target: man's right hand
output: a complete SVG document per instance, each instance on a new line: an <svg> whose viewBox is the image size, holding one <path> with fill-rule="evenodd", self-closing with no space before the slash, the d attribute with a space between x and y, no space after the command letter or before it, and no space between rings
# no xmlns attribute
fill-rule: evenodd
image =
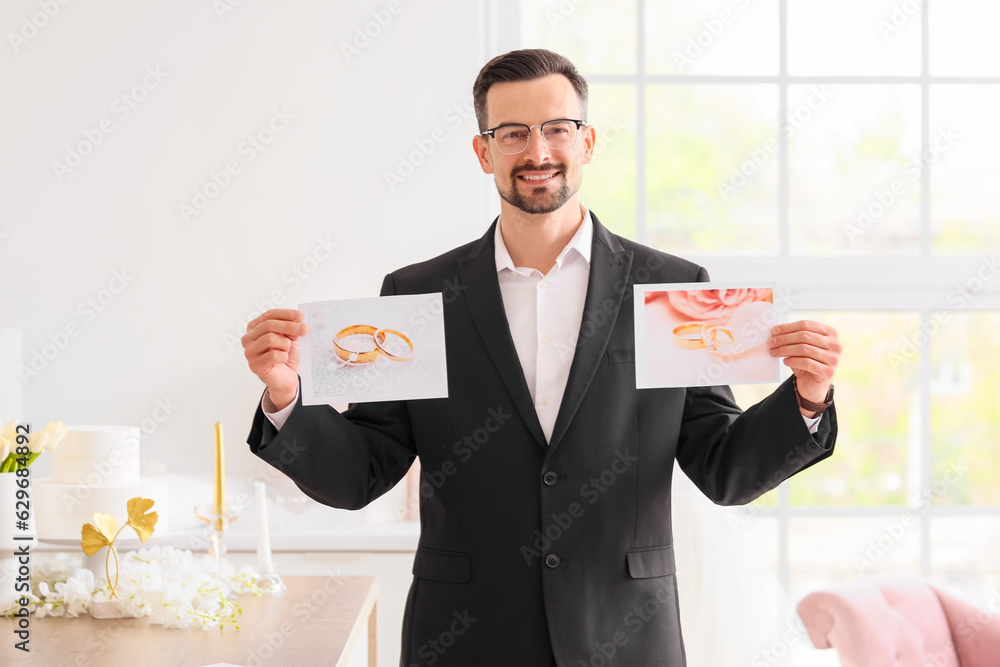
<svg viewBox="0 0 1000 667"><path fill-rule="evenodd" d="M251 371L267 385L269 398L277 410L287 407L295 398L298 389L299 337L305 335L307 328L303 321L303 312L292 309L271 309L247 324L247 333L240 339Z"/></svg>

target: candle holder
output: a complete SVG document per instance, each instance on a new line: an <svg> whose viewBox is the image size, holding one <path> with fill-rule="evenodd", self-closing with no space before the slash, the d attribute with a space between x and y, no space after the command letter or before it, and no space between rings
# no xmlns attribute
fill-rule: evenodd
<svg viewBox="0 0 1000 667"><path fill-rule="evenodd" d="M208 554L212 557L215 563L217 578L222 579L222 566L226 552L226 535L229 524L237 518L240 512L240 508L235 506L222 508L219 512L214 505L205 505L203 506L196 506L195 511L196 516L207 524L206 534L209 544Z"/></svg>
<svg viewBox="0 0 1000 667"><path fill-rule="evenodd" d="M258 578L257 585L261 592L274 593L279 593L287 590L287 587L277 573L273 562L263 564L258 563Z"/></svg>
<svg viewBox="0 0 1000 667"><path fill-rule="evenodd" d="M261 479L255 479L253 483L255 498L256 523L257 535L257 558L258 586L262 592L278 593L288 589L277 573L271 554L269 526L267 511L266 483Z"/></svg>

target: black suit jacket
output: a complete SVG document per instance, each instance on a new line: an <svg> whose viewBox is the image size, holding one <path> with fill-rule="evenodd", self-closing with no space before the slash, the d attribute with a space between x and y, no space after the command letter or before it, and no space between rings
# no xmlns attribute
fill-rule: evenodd
<svg viewBox="0 0 1000 667"><path fill-rule="evenodd" d="M675 460L704 493L718 504L745 504L832 453L836 432L835 411L827 410L815 435L809 435L788 381L762 402L741 413L728 387L636 389L632 297L635 283L707 281L705 269L612 234L595 219L589 284L580 334L551 441L546 444L509 331L495 267L493 227L480 240L386 276L382 295L443 292L449 398L358 404L341 414L327 406L296 406L278 433L258 408L248 441L253 452L290 476L307 495L334 508L360 509L394 486L418 455L421 461L420 534L403 626L401 665L484 666L684 665L671 532L671 477Z"/></svg>

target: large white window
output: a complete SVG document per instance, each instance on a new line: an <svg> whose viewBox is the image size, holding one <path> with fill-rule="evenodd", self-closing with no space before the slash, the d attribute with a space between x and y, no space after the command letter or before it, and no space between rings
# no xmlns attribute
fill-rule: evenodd
<svg viewBox="0 0 1000 667"><path fill-rule="evenodd" d="M1000 56L992 30L1000 20L1000 5L990 0L846 0L832 4L806 0L545 0L491 4L491 19L502 46L550 48L571 57L591 84L590 122L598 128L598 155L585 172L581 198L613 231L704 264L716 280L776 279L792 305L785 318L811 317L836 326L846 349L836 380L841 431L835 456L797 476L744 511L737 530L751 530L795 599L822 585L888 570L912 571L963 590L972 601L983 601L1000 586L1000 241L1000 123ZM740 403L749 405L774 387L735 388Z"/></svg>

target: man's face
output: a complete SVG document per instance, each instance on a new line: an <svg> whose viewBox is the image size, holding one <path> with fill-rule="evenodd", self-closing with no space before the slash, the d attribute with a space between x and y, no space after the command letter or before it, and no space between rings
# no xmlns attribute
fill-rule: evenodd
<svg viewBox="0 0 1000 667"><path fill-rule="evenodd" d="M594 129L585 125L579 132L575 144L567 150L551 150L542 139L539 127L533 127L527 147L522 153L511 155L501 153L493 139L480 135L475 138L474 145L484 173L493 174L499 194L504 201L526 213L541 214L553 212L565 205L578 191L582 177L582 165L591 162L594 144ZM489 89L486 100L487 126L491 128L508 123L520 123L533 126L559 118L581 119L580 102L570 81L562 74L555 74L529 81L497 83Z"/></svg>

